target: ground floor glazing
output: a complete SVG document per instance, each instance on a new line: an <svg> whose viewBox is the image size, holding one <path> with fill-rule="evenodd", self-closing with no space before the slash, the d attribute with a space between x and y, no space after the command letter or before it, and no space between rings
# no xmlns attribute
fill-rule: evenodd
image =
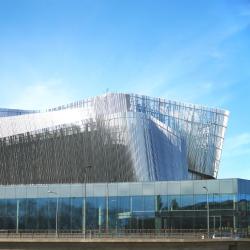
<svg viewBox="0 0 250 250"><path fill-rule="evenodd" d="M16 231L35 230L79 231L84 229L89 230L107 230L134 229L138 230L145 229L166 229L173 230L186 229L190 230L207 229L208 210L207 205L207 195L153 195L119 196L91 197L72 197L36 198L6 199L0 199L0 230L12 230ZM227 231L248 230L250 209L250 195L242 194L212 194L208 195L209 211L209 225L211 231Z"/></svg>

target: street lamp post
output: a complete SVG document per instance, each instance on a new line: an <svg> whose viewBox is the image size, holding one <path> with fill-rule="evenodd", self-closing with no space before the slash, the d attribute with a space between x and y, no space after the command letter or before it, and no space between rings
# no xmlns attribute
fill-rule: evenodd
<svg viewBox="0 0 250 250"><path fill-rule="evenodd" d="M56 236L58 236L58 204L59 206L58 202L59 204L58 193L50 190L48 190L48 193L51 193L57 195L56 204Z"/></svg>
<svg viewBox="0 0 250 250"><path fill-rule="evenodd" d="M87 170L91 169L92 167L93 166L89 165L85 167L84 170L84 215L83 226L84 238L86 238L86 182Z"/></svg>
<svg viewBox="0 0 250 250"><path fill-rule="evenodd" d="M202 186L204 187L202 188L206 190L206 196L207 210L207 237L209 238L210 233L209 220L209 207L208 192L208 188L206 186Z"/></svg>

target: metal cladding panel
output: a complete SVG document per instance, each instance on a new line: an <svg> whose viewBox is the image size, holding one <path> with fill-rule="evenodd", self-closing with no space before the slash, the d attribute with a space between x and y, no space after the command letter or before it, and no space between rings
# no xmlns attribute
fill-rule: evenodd
<svg viewBox="0 0 250 250"><path fill-rule="evenodd" d="M16 197L16 190L14 186L5 186L7 187L3 187L2 193L5 199L6 198L15 199Z"/></svg>
<svg viewBox="0 0 250 250"><path fill-rule="evenodd" d="M86 196L89 197L93 197L94 195L94 184L87 184L86 187ZM85 197L85 188L84 186L83 194Z"/></svg>
<svg viewBox="0 0 250 250"><path fill-rule="evenodd" d="M180 195L181 193L181 182L177 181L173 182L174 181L171 181L167 183L168 185L168 189L167 187L168 193L168 195Z"/></svg>
<svg viewBox="0 0 250 250"><path fill-rule="evenodd" d="M219 189L220 191L220 181L213 180L209 180L205 186L207 187L210 193L214 193L218 192Z"/></svg>
<svg viewBox="0 0 250 250"><path fill-rule="evenodd" d="M108 184L108 193L107 191L108 195L109 196L117 196L118 190L118 184L116 183L112 183Z"/></svg>
<svg viewBox="0 0 250 250"><path fill-rule="evenodd" d="M164 195L168 194L168 187L167 182L155 182L155 193L160 195Z"/></svg>
<svg viewBox="0 0 250 250"><path fill-rule="evenodd" d="M191 181L183 181L179 184L181 184L181 194L193 194L194 192L194 188L193 184L195 184Z"/></svg>
<svg viewBox="0 0 250 250"><path fill-rule="evenodd" d="M250 181L248 180L240 179L235 180L237 181L237 189L239 193L246 194L250 194Z"/></svg>
<svg viewBox="0 0 250 250"><path fill-rule="evenodd" d="M120 196L129 196L130 194L130 183L119 183L118 186L118 190L117 195Z"/></svg>
<svg viewBox="0 0 250 250"><path fill-rule="evenodd" d="M27 196L27 190L29 187L25 185L20 185L22 186L16 186L16 197L19 197L17 198L21 197L26 198ZM33 187L31 188L36 190L38 188L34 186L31 186ZM43 195L48 195L47 189L45 194L44 192Z"/></svg>
<svg viewBox="0 0 250 250"><path fill-rule="evenodd" d="M38 190L36 189L39 189L35 186L34 188L27 188L26 190L26 194L28 198L37 198L38 194Z"/></svg>
<svg viewBox="0 0 250 250"><path fill-rule="evenodd" d="M102 182L155 181L212 178L217 176L224 134L227 123L228 112L216 109L210 109L195 105L184 104L170 101L131 94L106 94L106 95L88 99L52 109L45 112L23 111L22 115L4 116L0 118L0 184L36 184ZM87 165L92 167L87 169Z"/></svg>
<svg viewBox="0 0 250 250"><path fill-rule="evenodd" d="M142 112L154 117L169 127L174 131L180 133L180 137L184 140L187 146L187 157L189 171L193 174L193 178L196 176L201 176L205 175L217 178L221 154L225 131L226 130L229 112L223 110L208 108L199 105L187 104L162 99L136 95L131 95L131 109L137 112Z"/></svg>
<svg viewBox="0 0 250 250"><path fill-rule="evenodd" d="M196 180L198 181L194 181L193 186L194 184L193 188L194 186L194 193L197 194L206 194L206 190L202 187L207 187L207 185L208 181L206 180ZM218 181L219 180L214 180L212 181L217 183ZM218 186L217 193L219 189L219 183ZM215 186L216 188L216 185Z"/></svg>
<svg viewBox="0 0 250 250"><path fill-rule="evenodd" d="M70 189L71 193L71 197L83 197L84 195L83 185L81 184L72 184L71 187L71 191Z"/></svg>
<svg viewBox="0 0 250 250"><path fill-rule="evenodd" d="M144 182L143 185L143 190L142 188L143 195L154 195L155 193L155 183L151 182Z"/></svg>
<svg viewBox="0 0 250 250"><path fill-rule="evenodd" d="M96 183L98 184L95 184L93 189L94 193L93 191L93 196L97 196L95 197L102 196L106 196L107 194L107 184L103 183L102 184Z"/></svg>
<svg viewBox="0 0 250 250"><path fill-rule="evenodd" d="M61 186L57 184L49 184L47 187L47 192L49 197L53 198L56 197L60 197L63 193L66 197L69 194L71 193L65 190L68 190L69 186L70 185L66 184L62 186Z"/></svg>
<svg viewBox="0 0 250 250"><path fill-rule="evenodd" d="M130 186L130 192L129 190L130 195L135 196L137 195L141 195L142 193L142 189L143 187L141 182L137 182L139 183L131 183Z"/></svg>
<svg viewBox="0 0 250 250"><path fill-rule="evenodd" d="M237 185L235 185L235 183L233 179L223 179L225 180L220 180L220 193L227 193L229 194L237 192Z"/></svg>

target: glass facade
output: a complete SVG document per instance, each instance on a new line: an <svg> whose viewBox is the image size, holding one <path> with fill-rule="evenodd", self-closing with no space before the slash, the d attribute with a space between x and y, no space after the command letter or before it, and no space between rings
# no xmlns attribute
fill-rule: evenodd
<svg viewBox="0 0 250 250"><path fill-rule="evenodd" d="M8 230L20 232L25 231L55 231L57 226L57 232L77 232L85 230L119 230L129 229L137 230L150 229L169 230L207 230L207 198L209 203L209 213L210 229L211 233L222 232L242 232L247 233L250 228L250 181L235 179L220 180L167 182L133 183L88 184L71 184L19 186L0 186L0 230ZM208 193L204 190L204 186L208 189Z"/></svg>

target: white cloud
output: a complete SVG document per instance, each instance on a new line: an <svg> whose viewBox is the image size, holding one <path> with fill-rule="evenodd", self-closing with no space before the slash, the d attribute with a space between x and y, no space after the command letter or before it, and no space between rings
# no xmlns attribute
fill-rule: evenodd
<svg viewBox="0 0 250 250"><path fill-rule="evenodd" d="M250 165L249 161L250 149L250 132L246 132L227 138L226 138L222 156L221 167L220 171L219 172L219 178L240 178L249 179L250 177Z"/></svg>
<svg viewBox="0 0 250 250"><path fill-rule="evenodd" d="M250 20L236 20L233 22L224 22L213 29L202 32L197 35L196 39L189 43L184 44L173 53L169 50L165 43L159 44L152 52L147 61L144 68L138 74L134 81L132 91L149 95L160 96L164 98L176 99L189 102L204 103L214 106L223 106L232 98L233 94L230 90L230 84L234 84L234 80L228 80L228 86L223 86L224 83L214 81L215 77L214 73L210 73L206 70L207 62L213 60L212 64L216 64L216 69L223 68L225 63L225 52L223 49L224 44L244 30L248 28ZM220 77L221 73L215 72Z"/></svg>
<svg viewBox="0 0 250 250"><path fill-rule="evenodd" d="M221 51L217 48L212 48L211 51L208 51L208 55L212 58L219 60L223 59L225 55L221 52L223 51Z"/></svg>
<svg viewBox="0 0 250 250"><path fill-rule="evenodd" d="M50 79L46 81L40 81L24 88L22 92L15 98L15 102L7 106L14 108L25 109L44 109L52 107L59 105L65 104L73 100L73 94L70 90L65 87L60 79Z"/></svg>
<svg viewBox="0 0 250 250"><path fill-rule="evenodd" d="M247 133L242 133L229 138L225 140L224 152L224 156L228 158L236 157L237 156L246 155L250 154L250 133L246 132Z"/></svg>

